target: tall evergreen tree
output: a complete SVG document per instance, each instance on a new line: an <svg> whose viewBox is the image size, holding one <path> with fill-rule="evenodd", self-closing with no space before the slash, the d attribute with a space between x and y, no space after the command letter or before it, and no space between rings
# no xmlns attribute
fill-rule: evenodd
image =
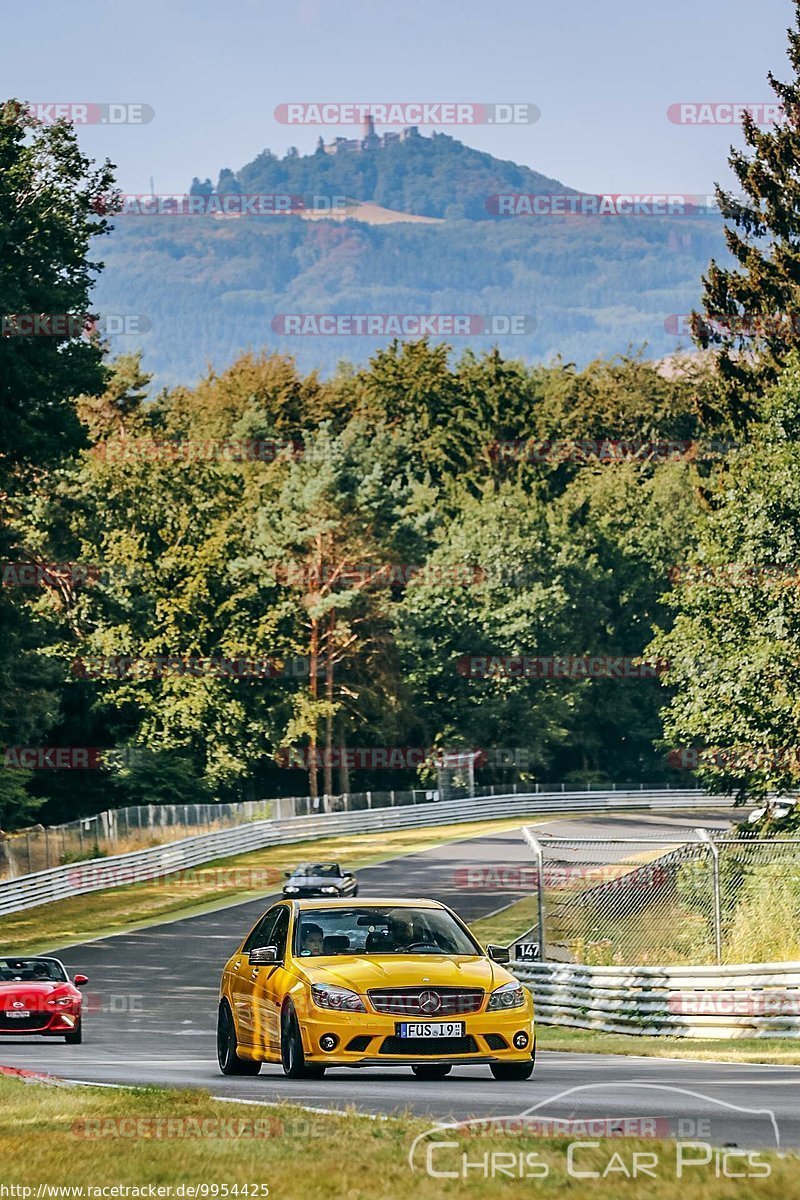
<svg viewBox="0 0 800 1200"><path fill-rule="evenodd" d="M45 470L58 464L81 444L84 436L72 399L76 394L97 395L104 387L100 345L82 335L94 275L103 264L88 259L92 237L108 231L108 222L98 214L98 198L107 196L107 212L116 207L111 163L96 166L80 152L74 129L63 120L46 127L32 118L22 104L13 99L0 105L0 407L2 446L0 450L0 561L25 562L26 550L20 530L22 507ZM57 673L38 654L45 635L23 591L3 586L0 597L0 745L40 744L58 715ZM38 804L28 790L29 772L3 769L0 773L0 827L11 828L25 822Z"/></svg>
<svg viewBox="0 0 800 1200"><path fill-rule="evenodd" d="M726 223L726 243L738 266L727 268L712 260L704 280L703 315L693 313L693 331L698 346L718 348L717 359L721 407L740 427L753 418L754 400L775 382L790 350L800 346L800 0L795 0L795 27L788 30L788 56L794 75L790 83L782 83L770 72L767 78L784 110L781 119L772 130L759 129L748 111L743 116L743 134L752 153L732 148L729 162L742 189L741 195L716 187L716 197Z"/></svg>

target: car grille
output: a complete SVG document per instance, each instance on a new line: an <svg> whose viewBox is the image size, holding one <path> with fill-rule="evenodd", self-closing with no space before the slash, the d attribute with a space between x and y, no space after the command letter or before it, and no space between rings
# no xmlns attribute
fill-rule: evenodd
<svg viewBox="0 0 800 1200"><path fill-rule="evenodd" d="M479 1011L483 1003L484 993L483 989L474 989L417 987L413 988L387 989L369 991L368 996L375 1010L379 1012L408 1016L423 1016L433 1020L441 1017Z"/></svg>
<svg viewBox="0 0 800 1200"><path fill-rule="evenodd" d="M445 1038L402 1038L390 1035L382 1042L379 1053L383 1055L400 1055L418 1057L430 1056L440 1058L450 1055L474 1053L477 1051L477 1044L472 1036Z"/></svg>
<svg viewBox="0 0 800 1200"><path fill-rule="evenodd" d="M11 1016L5 1011L0 1010L0 1030L25 1032L44 1028L49 1024L52 1014L48 1012L33 1012L29 1017L17 1018Z"/></svg>

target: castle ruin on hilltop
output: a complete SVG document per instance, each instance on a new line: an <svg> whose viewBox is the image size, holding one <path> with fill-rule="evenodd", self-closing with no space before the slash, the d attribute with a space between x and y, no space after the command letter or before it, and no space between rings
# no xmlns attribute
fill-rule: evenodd
<svg viewBox="0 0 800 1200"><path fill-rule="evenodd" d="M363 126L363 133L361 138L352 138L336 137L333 142L325 143L321 135L316 148L327 154L336 154L344 152L359 152L386 148L391 144L405 141L420 137L418 126L410 126L398 132L388 132L379 136L375 131L374 119L371 114L366 117Z"/></svg>

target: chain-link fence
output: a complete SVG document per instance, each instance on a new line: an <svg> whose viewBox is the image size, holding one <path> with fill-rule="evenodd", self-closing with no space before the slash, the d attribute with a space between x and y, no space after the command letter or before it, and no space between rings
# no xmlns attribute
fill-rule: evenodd
<svg viewBox="0 0 800 1200"><path fill-rule="evenodd" d="M267 819L276 816L276 801L258 801L233 804L217 803L134 806L106 811L57 826L37 826L14 833L0 835L0 880L12 878L57 866L101 856L144 849L186 837L231 827L250 821Z"/></svg>
<svg viewBox="0 0 800 1200"><path fill-rule="evenodd" d="M582 840L528 836L535 862L531 875L534 923L532 933L540 943L540 956L546 960L602 965L759 962L800 960L800 839L713 838L700 830L693 841L668 843L647 839ZM526 925L530 924L531 904L525 906Z"/></svg>

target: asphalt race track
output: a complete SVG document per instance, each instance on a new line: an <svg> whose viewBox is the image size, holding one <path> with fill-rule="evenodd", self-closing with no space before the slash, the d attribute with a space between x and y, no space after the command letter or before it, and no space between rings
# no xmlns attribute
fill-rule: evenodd
<svg viewBox="0 0 800 1200"><path fill-rule="evenodd" d="M215 1059L215 1021L220 970L227 956L273 898L267 895L256 901L51 952L62 958L71 975L80 970L89 976L83 1046L69 1047L60 1040L4 1038L0 1047L2 1065L39 1070L81 1081L204 1087L216 1095L268 1103L287 1098L316 1108L337 1109L353 1106L363 1113L376 1114L413 1110L440 1121L531 1113L538 1118L655 1118L668 1136L748 1147L775 1146L777 1128L781 1147L800 1146L800 1068L661 1060L635 1057L540 1053L532 1080L522 1083L494 1082L486 1067L458 1067L445 1081L419 1082L407 1068L330 1071L322 1081L287 1081L278 1066L265 1065L256 1079L222 1077ZM523 893L464 890L455 871L466 866L531 866L531 855L518 830L450 844L359 871L360 895L430 896L450 904L468 921L499 910ZM550 821L531 820L544 834L578 837L690 836L696 825L722 829L730 822L718 811L564 817Z"/></svg>

